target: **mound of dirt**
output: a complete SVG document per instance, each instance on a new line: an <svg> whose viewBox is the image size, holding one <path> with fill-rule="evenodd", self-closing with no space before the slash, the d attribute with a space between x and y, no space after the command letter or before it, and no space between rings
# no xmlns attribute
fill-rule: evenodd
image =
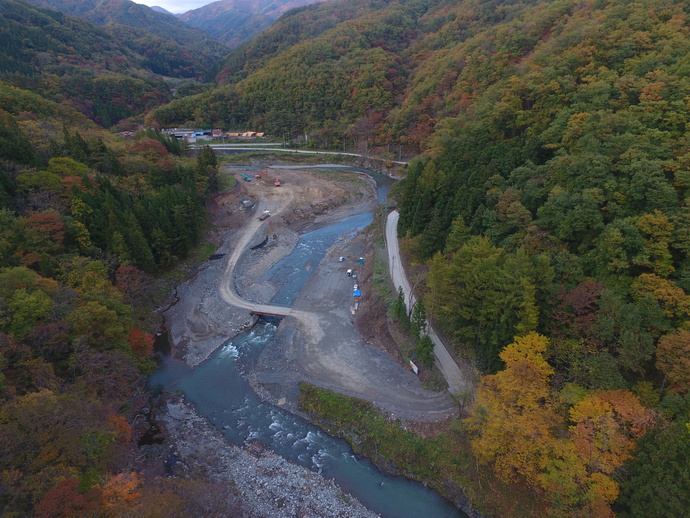
<svg viewBox="0 0 690 518"><path fill-rule="evenodd" d="M368 235L367 251L364 256L364 264L359 276L359 283L362 288L363 296L360 300L360 309L357 313L355 322L364 342L383 351L400 364L404 363L400 350L389 329L389 319L385 302L373 294L373 268L376 252L371 242L373 237Z"/></svg>

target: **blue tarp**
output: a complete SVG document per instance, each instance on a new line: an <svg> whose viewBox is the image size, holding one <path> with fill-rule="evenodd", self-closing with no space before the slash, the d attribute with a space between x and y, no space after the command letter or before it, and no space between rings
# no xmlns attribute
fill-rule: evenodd
<svg viewBox="0 0 690 518"><path fill-rule="evenodd" d="M361 290L353 290L353 296L356 297L360 297L362 293Z"/></svg>

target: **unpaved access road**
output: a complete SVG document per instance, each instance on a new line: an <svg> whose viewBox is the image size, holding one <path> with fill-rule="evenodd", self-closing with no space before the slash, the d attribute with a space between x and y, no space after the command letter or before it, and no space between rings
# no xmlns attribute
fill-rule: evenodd
<svg viewBox="0 0 690 518"><path fill-rule="evenodd" d="M247 249L254 236L265 223L257 218L250 218L239 233L239 237L232 252L229 256L220 280L219 291L221 298L226 302L234 307L251 310L262 310L273 314L286 315L290 312L286 308L262 304L257 304L239 297L233 288L235 268L241 256ZM262 192L255 210L256 214L262 214L267 210L273 215L277 215L292 203L294 196L292 190L288 189L276 190Z"/></svg>
<svg viewBox="0 0 690 518"><path fill-rule="evenodd" d="M366 240L360 235L347 234L329 251L297 298L287 317L281 322L275 339L266 347L250 375L250 380L265 398L277 404L296 408L299 382L304 381L345 394L372 401L384 411L405 420L424 421L444 419L457 412L457 405L448 392L432 392L423 390L416 376L408 369L402 367L383 352L368 345L362 341L351 316L353 279L346 274L346 270L356 265L356 258L362 256ZM242 298L235 289L234 275L236 266L263 224L256 217L249 220L238 232L234 250L228 256L219 284L219 295L230 305L246 309L276 311L274 306L264 306ZM273 190L252 186L259 200L256 215L267 209L273 214L269 220L291 211L295 196L290 195L286 190ZM363 211L371 207L375 196L370 196L358 207L351 207L351 213L358 208ZM339 262L341 256L348 260Z"/></svg>

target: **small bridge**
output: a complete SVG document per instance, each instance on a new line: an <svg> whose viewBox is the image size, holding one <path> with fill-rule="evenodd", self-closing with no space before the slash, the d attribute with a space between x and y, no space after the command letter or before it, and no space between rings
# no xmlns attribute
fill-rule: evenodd
<svg viewBox="0 0 690 518"><path fill-rule="evenodd" d="M289 315L292 309L288 307L274 306L256 306L251 309L250 312L251 315L257 315L277 317L283 318Z"/></svg>

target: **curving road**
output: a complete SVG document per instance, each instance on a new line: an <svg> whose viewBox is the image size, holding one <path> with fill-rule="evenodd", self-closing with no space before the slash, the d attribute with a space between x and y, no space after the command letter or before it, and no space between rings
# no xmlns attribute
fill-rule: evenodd
<svg viewBox="0 0 690 518"><path fill-rule="evenodd" d="M387 160L382 158L355 153L345 152L321 151L292 149L286 148L266 147L262 147L249 144L244 145L238 144L208 144L213 150L221 150L264 151L301 154L345 156L350 156L369 160L386 161L393 164L406 165L410 162L403 161ZM270 144L270 146L277 146L282 144L277 143L275 144ZM269 145L264 143L264 146Z"/></svg>
<svg viewBox="0 0 690 518"><path fill-rule="evenodd" d="M255 234L264 223L257 218L251 218L249 222L245 225L244 230L228 258L220 280L219 291L221 298L227 303L232 306L253 311L263 311L286 317L291 313L291 309L286 307L269 305L258 305L243 299L236 294L232 288L233 282L234 270L241 255L247 248ZM290 192L286 190L281 192L282 196L273 198L269 202L262 196L257 205L256 214L261 214L268 209L272 214L276 214L287 207L292 199Z"/></svg>
<svg viewBox="0 0 690 518"><path fill-rule="evenodd" d="M437 365L447 382L451 393L457 396L472 393L475 385L474 381L476 377L469 366L463 365L462 370L453 359L444 345L427 321L427 332L434 344L434 353ZM388 216L386 223L386 238L389 260L389 269L393 283L397 291L398 287L402 287L404 298L408 310L414 306L416 300L407 279L401 259L398 242L397 229L399 215L398 211L392 211Z"/></svg>
<svg viewBox="0 0 690 518"><path fill-rule="evenodd" d="M244 300L235 292L233 278L237 262L262 224L257 218L252 218L244 228L232 252L228 257L221 279L219 293L223 300L233 306L254 311L262 311L286 316L284 323L298 331L297 337L283 344L292 365L269 370L256 375L258 380L269 383L288 382L296 377L316 385L373 402L382 409L405 419L420 420L438 420L457 412L457 404L447 392L440 393L423 390L415 375L392 360L384 353L363 343L350 317L350 306L352 299L352 279L345 274L344 265L336 257L328 256L323 260L300 294L292 308L257 304ZM290 205L291 198L282 190L280 197L260 198L256 213L269 209L274 216ZM343 239L342 246L347 246L348 241Z"/></svg>

